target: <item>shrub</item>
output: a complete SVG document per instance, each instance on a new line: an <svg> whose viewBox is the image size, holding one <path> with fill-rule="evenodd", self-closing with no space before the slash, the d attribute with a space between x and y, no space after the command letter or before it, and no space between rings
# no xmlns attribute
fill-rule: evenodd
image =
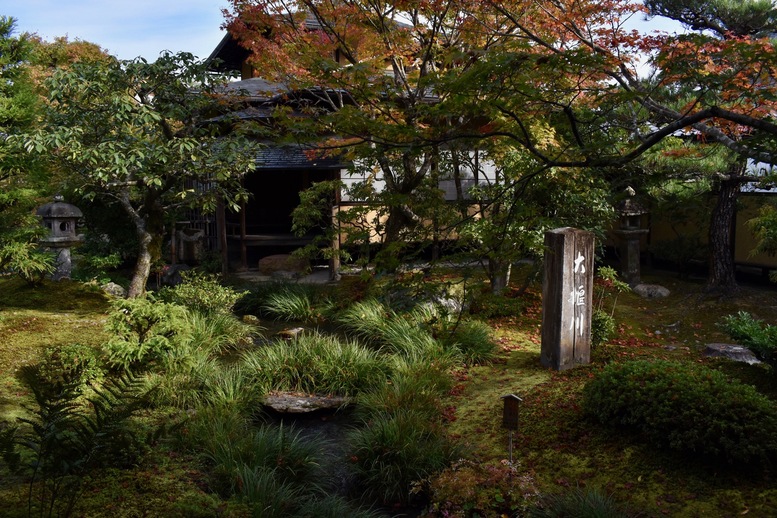
<svg viewBox="0 0 777 518"><path fill-rule="evenodd" d="M597 347L606 343L613 337L616 327L615 319L609 314L601 310L597 309L592 312L591 333L591 347Z"/></svg>
<svg viewBox="0 0 777 518"><path fill-rule="evenodd" d="M157 295L161 301L184 306L190 309L204 314L225 313L230 313L238 300L248 292L237 292L233 288L222 285L219 281L219 276L201 273L193 270L181 272L183 282L173 287L167 287L160 289Z"/></svg>
<svg viewBox="0 0 777 518"><path fill-rule="evenodd" d="M698 366L666 361L636 361L623 364L610 364L593 380L583 390L583 409L604 424L632 427L657 444L675 450L720 458L730 462L768 461L777 455L777 410L772 402L750 386L728 379L720 372Z"/></svg>
<svg viewBox="0 0 777 518"><path fill-rule="evenodd" d="M307 393L332 394L351 396L384 383L389 370L384 358L375 351L364 347L354 341L344 341L336 337L317 333L301 334L289 341L280 340L255 350L246 353L243 357L243 363L248 372L252 373L259 383L273 389L302 391Z"/></svg>
<svg viewBox="0 0 777 518"><path fill-rule="evenodd" d="M13 272L28 283L34 285L41 283L46 275L54 272L56 266L54 255L49 252L44 252L40 251L38 244L34 242L27 242L11 241L0 245L0 273L7 272Z"/></svg>
<svg viewBox="0 0 777 518"><path fill-rule="evenodd" d="M97 351L91 346L76 343L67 345L55 346L48 348L44 351L40 362L38 375L41 388L51 394L60 393L64 387L68 387L80 394L86 389L89 383L102 377L103 373L100 364Z"/></svg>
<svg viewBox="0 0 777 518"><path fill-rule="evenodd" d="M86 282L96 280L103 285L111 281L111 276L106 272L115 270L122 264L122 256L117 252L113 252L106 255L102 255L87 253L79 256L72 274L72 278L78 280Z"/></svg>
<svg viewBox="0 0 777 518"><path fill-rule="evenodd" d="M151 296L132 299L119 299L113 303L106 327L113 337L103 346L111 366L125 371L146 369L155 363L163 362L168 354L186 338L187 328L185 321L185 308L174 304L158 302Z"/></svg>
<svg viewBox="0 0 777 518"><path fill-rule="evenodd" d="M734 315L729 315L723 318L722 326L732 337L751 349L762 360L768 363L773 367L777 367L777 326L773 326L756 319L746 311L741 311Z"/></svg>
<svg viewBox="0 0 777 518"><path fill-rule="evenodd" d="M439 516L523 516L526 509L537 498L537 491L533 477L527 473L520 474L517 469L506 462L491 464L461 460L455 463L430 481L432 509Z"/></svg>

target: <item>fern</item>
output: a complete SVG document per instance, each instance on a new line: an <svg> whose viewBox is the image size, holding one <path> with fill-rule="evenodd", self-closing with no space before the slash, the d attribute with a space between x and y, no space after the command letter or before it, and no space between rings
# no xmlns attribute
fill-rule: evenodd
<svg viewBox="0 0 777 518"><path fill-rule="evenodd" d="M49 516L70 516L83 489L84 477L95 467L120 463L140 450L142 446L135 433L128 425L132 415L146 404L147 396L142 379L129 374L107 380L101 387L93 388L90 396L84 402L80 389L75 383L61 382L53 384L43 378L39 364L20 368L19 378L32 392L37 408L30 408L31 418L17 418L21 425L17 431L4 433L12 438L14 444L4 450L4 456L11 459L23 459L27 462L16 462L16 470L29 476L28 499L28 515ZM18 449L26 450L28 455L20 457Z"/></svg>

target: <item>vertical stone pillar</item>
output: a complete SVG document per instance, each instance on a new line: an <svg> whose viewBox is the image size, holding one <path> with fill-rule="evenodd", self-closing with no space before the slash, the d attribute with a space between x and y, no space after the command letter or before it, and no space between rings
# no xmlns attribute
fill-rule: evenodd
<svg viewBox="0 0 777 518"><path fill-rule="evenodd" d="M592 310L594 256L594 236L592 232L571 228L559 228L545 233L545 244L543 294L543 309L541 339L541 364L559 371L590 363L591 322Z"/></svg>

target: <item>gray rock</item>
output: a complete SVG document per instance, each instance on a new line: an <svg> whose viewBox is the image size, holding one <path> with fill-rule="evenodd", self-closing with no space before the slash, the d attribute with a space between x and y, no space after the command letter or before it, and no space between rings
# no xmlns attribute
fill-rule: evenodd
<svg viewBox="0 0 777 518"><path fill-rule="evenodd" d="M126 298L126 290L121 286L113 282L109 282L109 283L102 285L101 288L104 292L111 296L119 298Z"/></svg>
<svg viewBox="0 0 777 518"><path fill-rule="evenodd" d="M265 397L263 402L265 406L269 407L278 412L283 413L291 413L296 414L313 412L318 410L337 409L351 402L350 398L339 396L325 396L307 395L294 393L274 392Z"/></svg>
<svg viewBox="0 0 777 518"><path fill-rule="evenodd" d="M733 361L742 362L752 365L763 363L757 359L753 352L744 346L734 344L712 343L706 346L703 356L708 357L720 357L729 359Z"/></svg>
<svg viewBox="0 0 777 518"><path fill-rule="evenodd" d="M632 287L632 289L635 293L644 298L664 298L670 296L670 291L666 288L662 286L658 285L650 284L638 284Z"/></svg>

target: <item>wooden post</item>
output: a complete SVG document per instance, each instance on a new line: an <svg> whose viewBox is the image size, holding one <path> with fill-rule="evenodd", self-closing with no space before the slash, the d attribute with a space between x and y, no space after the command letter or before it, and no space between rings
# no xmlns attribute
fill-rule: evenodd
<svg viewBox="0 0 777 518"><path fill-rule="evenodd" d="M229 272L229 257L226 222L226 207L223 198L219 197L216 210L217 230L219 249L221 254L222 268L221 268L223 277L226 278Z"/></svg>
<svg viewBox="0 0 777 518"><path fill-rule="evenodd" d="M245 271L248 269L247 256L246 233L246 205L243 201L240 208L240 251L241 271Z"/></svg>
<svg viewBox="0 0 777 518"><path fill-rule="evenodd" d="M545 244L543 294L543 304L541 358L542 365L557 370L564 370L590 363L591 322L592 310L594 255L594 236L592 232L571 228L559 228L545 233Z"/></svg>
<svg viewBox="0 0 777 518"><path fill-rule="evenodd" d="M340 255L340 228L337 215L340 207L336 205L331 208L331 220L334 230L332 242L333 253L329 261L329 281L340 281L340 268L341 264Z"/></svg>

